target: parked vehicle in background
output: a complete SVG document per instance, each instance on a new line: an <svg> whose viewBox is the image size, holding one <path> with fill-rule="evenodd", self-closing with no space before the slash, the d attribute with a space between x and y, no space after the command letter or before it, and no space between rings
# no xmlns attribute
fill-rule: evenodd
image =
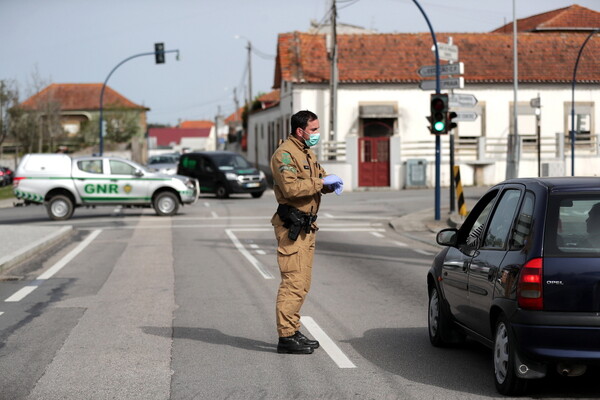
<svg viewBox="0 0 600 400"><path fill-rule="evenodd" d="M517 395L523 392L529 379L544 378L552 367L565 376L578 376L586 372L587 366L600 364L600 246L600 178L583 177L517 179L506 181L491 188L474 207L460 229L444 229L437 234L437 242L447 247L437 255L427 277L429 297L429 339L434 346L442 346L461 340L466 334L492 348L495 384L499 393L506 395Z"/></svg>
<svg viewBox="0 0 600 400"><path fill-rule="evenodd" d="M26 154L17 168L13 190L15 196L26 204L44 204L51 220L66 220L71 217L76 207L87 205L122 205L144 207L153 207L156 213L161 216L176 215L180 205L196 203L199 193L199 188L196 180L188 177L167 175L151 172L135 162L113 157L84 157L72 158L65 154Z"/></svg>
<svg viewBox="0 0 600 400"><path fill-rule="evenodd" d="M14 172L8 167L6 167L0 166L0 186L4 186L12 184L14 176Z"/></svg>
<svg viewBox="0 0 600 400"><path fill-rule="evenodd" d="M167 154L154 155L149 157L146 166L148 170L166 174L173 175L177 173L177 169L178 163L180 156L178 153L171 153Z"/></svg>
<svg viewBox="0 0 600 400"><path fill-rule="evenodd" d="M193 177L199 181L201 192L213 193L219 198L226 198L233 193L249 193L255 198L260 198L267 188L266 175L254 167L242 156L234 152L220 151L208 151L206 152L196 152L183 154L180 158L177 171L178 174Z"/></svg>

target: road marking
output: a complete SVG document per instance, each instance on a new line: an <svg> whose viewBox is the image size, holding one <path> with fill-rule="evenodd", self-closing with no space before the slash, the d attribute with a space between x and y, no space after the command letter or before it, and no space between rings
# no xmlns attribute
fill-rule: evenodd
<svg viewBox="0 0 600 400"><path fill-rule="evenodd" d="M21 300L31 293L32 292L39 286L36 285L34 286L26 286L22 288L4 301L7 302L17 302Z"/></svg>
<svg viewBox="0 0 600 400"><path fill-rule="evenodd" d="M59 271L82 251L103 231L101 230L94 230L90 235L75 248L50 268L34 280L31 285L26 286L21 289L5 300L5 302L18 302L24 298L32 292L46 280L50 278Z"/></svg>
<svg viewBox="0 0 600 400"><path fill-rule="evenodd" d="M405 243L397 241L393 241L393 243L399 246L403 247L407 247L408 245Z"/></svg>
<svg viewBox="0 0 600 400"><path fill-rule="evenodd" d="M204 207L210 207L210 203L208 202L204 202Z"/></svg>
<svg viewBox="0 0 600 400"><path fill-rule="evenodd" d="M315 339L319 341L321 346L335 363L337 364L339 368L356 368L356 365L351 362L351 361L332 340L310 316L301 316L301 322Z"/></svg>
<svg viewBox="0 0 600 400"><path fill-rule="evenodd" d="M214 211L211 211L211 214L213 218L219 218L218 214Z"/></svg>
<svg viewBox="0 0 600 400"><path fill-rule="evenodd" d="M4 312L0 312L0 316L4 314Z"/></svg>
<svg viewBox="0 0 600 400"><path fill-rule="evenodd" d="M260 247L256 244L250 244L250 247L254 249L258 249Z"/></svg>
<svg viewBox="0 0 600 400"><path fill-rule="evenodd" d="M416 252L424 255L430 256L434 255L434 254L424 250L418 249L412 249Z"/></svg>
<svg viewBox="0 0 600 400"><path fill-rule="evenodd" d="M324 213L323 212L322 217L330 218L334 218L334 216L332 214L328 213Z"/></svg>
<svg viewBox="0 0 600 400"><path fill-rule="evenodd" d="M237 238L230 228L225 230L225 231L235 246L253 266L261 275L265 279L274 279L274 276L265 268L263 264L258 261L253 255L249 253Z"/></svg>
<svg viewBox="0 0 600 400"><path fill-rule="evenodd" d="M256 253L260 255L266 255L266 252L263 250L258 249L257 251L256 249Z"/></svg>
<svg viewBox="0 0 600 400"><path fill-rule="evenodd" d="M372 235L379 238L383 238L386 237L382 234L378 232L371 232Z"/></svg>

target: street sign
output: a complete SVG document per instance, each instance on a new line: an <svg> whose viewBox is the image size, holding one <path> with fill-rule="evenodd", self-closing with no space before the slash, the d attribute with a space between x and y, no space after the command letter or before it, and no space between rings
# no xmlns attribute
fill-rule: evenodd
<svg viewBox="0 0 600 400"><path fill-rule="evenodd" d="M535 97L537 98L532 98L530 101L530 106L533 108L540 108L541 106L541 101L540 97Z"/></svg>
<svg viewBox="0 0 600 400"><path fill-rule="evenodd" d="M444 60L456 62L458 61L458 46L445 43L437 43L439 59ZM432 46L432 51L435 52L435 46L436 45Z"/></svg>
<svg viewBox="0 0 600 400"><path fill-rule="evenodd" d="M456 121L474 121L478 118L478 114L476 112L466 111L455 111L457 115L453 120Z"/></svg>
<svg viewBox="0 0 600 400"><path fill-rule="evenodd" d="M440 65L440 75L460 75L464 74L464 63L460 62L453 64L444 64ZM429 65L427 66L423 66L417 71L420 77L436 77L436 65Z"/></svg>
<svg viewBox="0 0 600 400"><path fill-rule="evenodd" d="M464 77L459 77L457 78L450 78L440 79L440 90L449 89L464 88ZM420 82L420 88L423 90L436 90L436 80L426 80Z"/></svg>
<svg viewBox="0 0 600 400"><path fill-rule="evenodd" d="M449 94L449 103L450 107L474 107L478 102L477 98L471 94L467 94L461 93L459 94Z"/></svg>

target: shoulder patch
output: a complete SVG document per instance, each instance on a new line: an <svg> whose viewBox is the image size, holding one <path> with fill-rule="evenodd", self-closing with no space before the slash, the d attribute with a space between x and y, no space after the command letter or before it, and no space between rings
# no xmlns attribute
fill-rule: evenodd
<svg viewBox="0 0 600 400"><path fill-rule="evenodd" d="M282 153L282 162L287 165L292 163L292 159L290 154L286 152Z"/></svg>

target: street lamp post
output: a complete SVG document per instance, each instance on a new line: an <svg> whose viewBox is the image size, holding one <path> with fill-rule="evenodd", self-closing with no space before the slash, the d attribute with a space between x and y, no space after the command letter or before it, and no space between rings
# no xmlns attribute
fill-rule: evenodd
<svg viewBox="0 0 600 400"><path fill-rule="evenodd" d="M600 28L599 28L592 31L585 40L580 48L576 61L573 72L572 87L571 115L571 129L570 133L571 145L571 176L574 176L575 160L575 125L574 127L575 121L574 98L575 94L576 76L579 61L583 50L587 43L591 38L594 34L600 32Z"/></svg>
<svg viewBox="0 0 600 400"><path fill-rule="evenodd" d="M103 140L103 106L104 94L107 83L109 79L116 69L126 62L132 59L143 56L156 55L156 51L152 52L149 52L137 54L129 57L125 59L116 65L110 72L106 78L104 82L102 87L100 96L99 119L99 155L102 156L103 154L104 141ZM177 55L176 59L179 60L179 49L175 50L164 50L163 53L172 53L176 51Z"/></svg>

